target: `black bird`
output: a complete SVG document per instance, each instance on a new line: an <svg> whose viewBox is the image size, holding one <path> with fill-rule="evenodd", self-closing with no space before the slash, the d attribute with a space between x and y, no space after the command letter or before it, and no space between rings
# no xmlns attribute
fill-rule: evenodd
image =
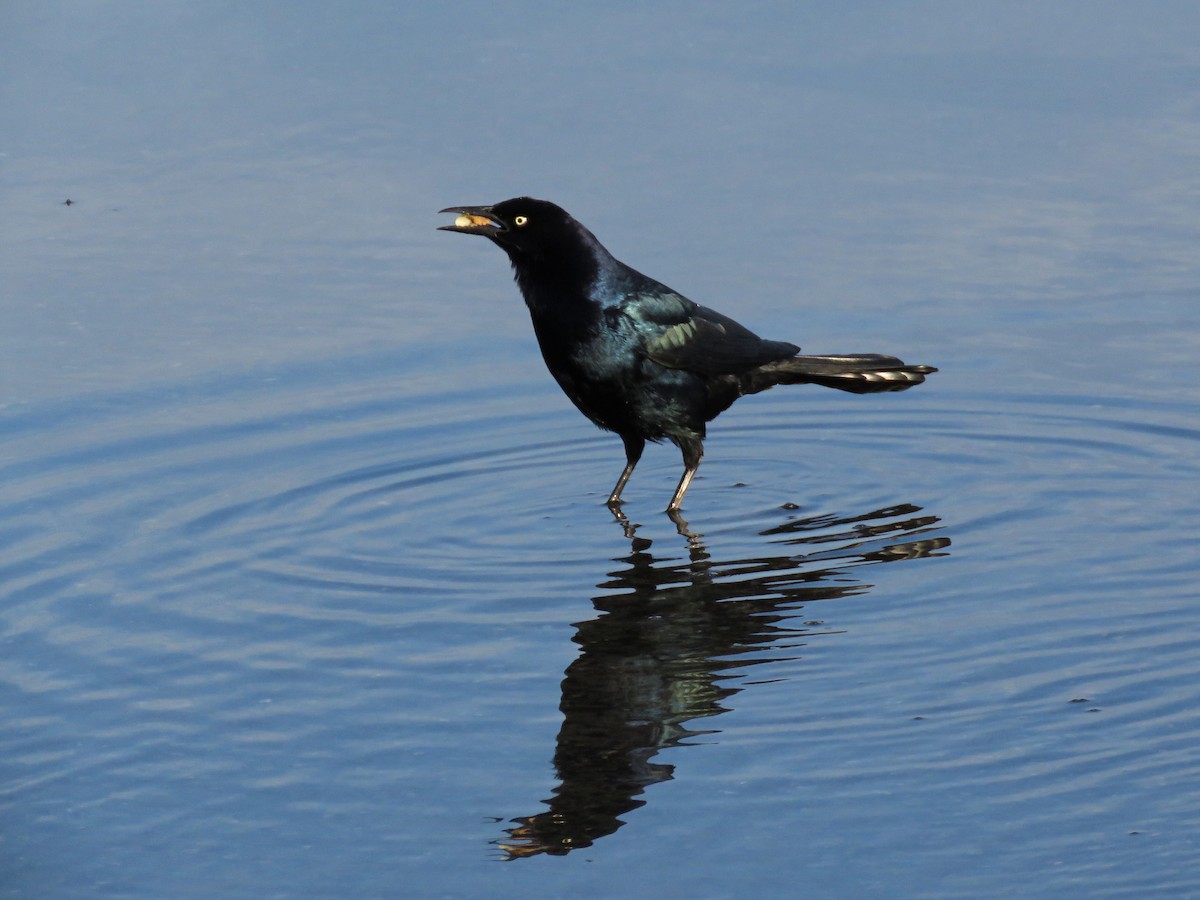
<svg viewBox="0 0 1200 900"><path fill-rule="evenodd" d="M541 352L552 375L577 408L595 424L622 437L627 462L607 502L614 512L647 441L672 440L682 451L684 471L667 509L676 513L701 461L707 424L740 397L781 384L816 384L856 393L906 390L937 369L882 355L801 356L793 343L763 339L735 321L694 302L615 259L589 230L552 202L522 197L487 206L451 207L440 212L458 213L454 224L439 229L486 236L507 253L531 317Z"/></svg>

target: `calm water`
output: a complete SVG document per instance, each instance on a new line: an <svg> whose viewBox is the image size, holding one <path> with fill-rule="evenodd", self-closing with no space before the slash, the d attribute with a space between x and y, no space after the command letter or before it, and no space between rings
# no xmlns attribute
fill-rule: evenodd
<svg viewBox="0 0 1200 900"><path fill-rule="evenodd" d="M412 12L378 3L351 7L71 3L10 5L0 49L0 897L1093 897L1200 896L1200 414L1195 367L1200 355L1200 15L1190 4L927 7L797 11L785 4L572 8L471 4ZM884 351L942 368L924 387L892 397L785 388L742 401L716 423L680 526L661 513L680 471L675 448L651 448L626 491L626 523L601 505L623 462L619 441L588 426L545 374L502 253L481 241L435 232L437 208L522 193L561 201L626 261L769 335L821 351Z"/></svg>

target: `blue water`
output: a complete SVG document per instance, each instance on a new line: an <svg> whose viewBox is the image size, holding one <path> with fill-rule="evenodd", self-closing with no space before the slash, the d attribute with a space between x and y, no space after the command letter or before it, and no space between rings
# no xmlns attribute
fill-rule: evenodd
<svg viewBox="0 0 1200 900"><path fill-rule="evenodd" d="M1198 609L1200 273L1200 14L1190 4L794 7L790 5L452 6L10 3L0 35L0 843L0 897L135 897L1129 897L1200 896L1200 613ZM942 369L917 390L869 398L796 387L745 399L717 421L679 524L662 514L681 467L674 447L650 448L626 491L625 522L602 505L624 461L618 440L583 421L545 373L503 255L482 240L438 233L436 209L526 193L558 201L625 261L766 334L818 352L889 352Z"/></svg>

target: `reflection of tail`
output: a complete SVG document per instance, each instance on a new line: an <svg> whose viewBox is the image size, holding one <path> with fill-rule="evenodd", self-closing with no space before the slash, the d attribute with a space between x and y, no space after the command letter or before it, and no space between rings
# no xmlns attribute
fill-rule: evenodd
<svg viewBox="0 0 1200 900"><path fill-rule="evenodd" d="M742 376L743 392L748 394L758 392L778 384L801 384L810 383L855 393L868 393L905 390L924 381L925 375L937 372L936 368L924 365L909 365L894 357L876 354L860 354L837 356L797 356L768 363Z"/></svg>
<svg viewBox="0 0 1200 900"><path fill-rule="evenodd" d="M827 549L816 550L791 558L796 562L812 563L821 561L850 560L848 565L926 558L945 554L938 553L952 543L948 537L919 537L935 531L939 520L935 515L917 515L921 508L911 504L900 504L853 517L840 517L825 515L791 520L761 533L770 536L780 535L789 537L783 543L795 545L834 545ZM897 537L911 539L896 542Z"/></svg>
<svg viewBox="0 0 1200 900"><path fill-rule="evenodd" d="M910 559L923 559L938 555L938 552L951 544L950 538L940 537L931 539L889 545L880 550L865 554L864 559L873 561L886 562Z"/></svg>

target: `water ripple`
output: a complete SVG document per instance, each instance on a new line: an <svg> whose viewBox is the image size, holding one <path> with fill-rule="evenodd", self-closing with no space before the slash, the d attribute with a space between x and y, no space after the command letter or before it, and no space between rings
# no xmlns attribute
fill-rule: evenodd
<svg viewBox="0 0 1200 900"><path fill-rule="evenodd" d="M907 801L879 808L881 829L905 833L901 810L923 810L948 828L974 828L990 814L989 840L1021 841L1020 828L1069 834L1088 808L1125 830L1196 816L1156 785L1196 774L1198 656L1189 597L1195 572L1189 486L1200 478L1200 434L1168 404L997 395L977 408L930 397L886 405L768 395L718 422L683 522L661 514L680 467L674 447L651 448L627 490L626 520L615 520L601 505L621 465L620 441L591 431L544 383L515 380L490 397L419 382L406 388L407 368L384 365L371 376L302 369L281 379L222 379L170 395L134 394L47 410L10 408L0 419L5 487L0 545L0 680L6 699L4 797L64 828L41 791L101 828L169 829L205 845L171 798L187 796L191 817L280 830L302 809L367 817L380 795L412 798L453 765L459 806L494 796L496 827L475 837L505 859L573 852L632 824L659 784L686 777L722 796L731 778L758 798L760 814L800 792L842 809L899 794ZM528 759L554 762L554 781L532 785ZM1124 800L1133 791L1165 810L1150 816ZM496 788L495 766L522 794ZM682 748L704 743L714 763Z"/></svg>

